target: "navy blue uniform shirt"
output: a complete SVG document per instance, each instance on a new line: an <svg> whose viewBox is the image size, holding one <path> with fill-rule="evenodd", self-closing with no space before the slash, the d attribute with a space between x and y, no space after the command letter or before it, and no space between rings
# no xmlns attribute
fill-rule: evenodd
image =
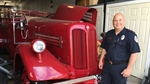
<svg viewBox="0 0 150 84"><path fill-rule="evenodd" d="M139 43L138 45L137 35L132 31L128 29L124 28L118 35L115 34L115 30L113 29L107 32L101 46L103 48L106 50L106 55L105 55L108 60L115 61L127 60L129 59L131 54L133 53L140 52Z"/></svg>

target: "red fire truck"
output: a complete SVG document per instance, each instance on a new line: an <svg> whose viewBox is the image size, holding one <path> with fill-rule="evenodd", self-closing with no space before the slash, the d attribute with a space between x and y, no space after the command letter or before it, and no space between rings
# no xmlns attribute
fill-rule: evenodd
<svg viewBox="0 0 150 84"><path fill-rule="evenodd" d="M0 65L0 70L2 74L9 78L13 78L19 74L20 76L20 84L40 84L63 83L82 83L82 84L89 83L94 83L95 80L93 75L101 73L101 72L98 68L97 44L96 32L96 28L95 28L97 13L96 9L87 7L78 6L67 4L61 4L57 10L54 14L50 14L45 17L37 17L36 15L32 16L28 16L24 13L18 13L16 7L11 7L11 13L9 9L1 12L0 23L0 44L1 50L4 49L8 52L9 55L1 54L0 60L2 61ZM10 71L5 66L13 64ZM2 59L7 57L11 59L8 60ZM85 77L92 77L93 77L88 79ZM71 82L71 80L75 80L73 81Z"/></svg>

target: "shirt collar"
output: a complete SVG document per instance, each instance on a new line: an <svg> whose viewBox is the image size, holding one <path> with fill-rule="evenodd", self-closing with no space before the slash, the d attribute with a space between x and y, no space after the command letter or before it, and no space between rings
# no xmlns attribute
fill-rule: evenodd
<svg viewBox="0 0 150 84"><path fill-rule="evenodd" d="M120 35L125 34L127 33L127 28L124 27L122 31L118 34L118 35L122 34Z"/></svg>

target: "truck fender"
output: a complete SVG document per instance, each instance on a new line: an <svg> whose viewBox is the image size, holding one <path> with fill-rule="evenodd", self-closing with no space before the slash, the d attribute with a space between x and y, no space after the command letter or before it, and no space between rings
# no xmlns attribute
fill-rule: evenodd
<svg viewBox="0 0 150 84"><path fill-rule="evenodd" d="M63 63L62 63L57 59L56 59L54 55L52 55L46 48L41 54L41 61L38 60L37 53L33 52L32 48L31 50L31 45L30 43L28 44L22 44L17 46L17 51L21 59L25 70L29 79L33 81L42 80L47 80L62 79L68 79L69 77L69 72L68 70ZM16 65L17 67L17 64Z"/></svg>

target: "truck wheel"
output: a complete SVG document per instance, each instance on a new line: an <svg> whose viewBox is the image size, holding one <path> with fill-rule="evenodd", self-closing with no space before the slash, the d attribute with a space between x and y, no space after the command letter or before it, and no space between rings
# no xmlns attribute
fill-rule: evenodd
<svg viewBox="0 0 150 84"><path fill-rule="evenodd" d="M0 70L0 83L3 84L8 84L8 80L7 76L4 72Z"/></svg>

